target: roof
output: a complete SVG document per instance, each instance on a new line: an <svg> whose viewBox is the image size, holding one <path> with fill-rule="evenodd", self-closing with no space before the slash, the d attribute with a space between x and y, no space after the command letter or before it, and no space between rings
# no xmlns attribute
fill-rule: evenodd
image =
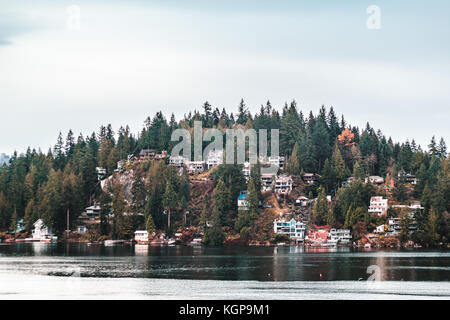
<svg viewBox="0 0 450 320"><path fill-rule="evenodd" d="M241 194L238 196L238 200L243 200L247 198L247 194Z"/></svg>

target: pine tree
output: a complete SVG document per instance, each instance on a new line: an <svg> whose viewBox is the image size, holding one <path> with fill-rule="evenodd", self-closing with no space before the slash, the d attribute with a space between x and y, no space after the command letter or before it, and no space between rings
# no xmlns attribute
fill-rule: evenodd
<svg viewBox="0 0 450 320"><path fill-rule="evenodd" d="M299 155L300 153L299 147L299 143L298 140L295 144L291 154L287 162L285 171L288 173L295 175L299 175L301 171Z"/></svg>
<svg viewBox="0 0 450 320"><path fill-rule="evenodd" d="M324 225L326 222L328 218L329 212L328 202L324 188L320 187L319 188L318 193L319 193L318 197L313 209L313 214L316 224L320 225Z"/></svg>

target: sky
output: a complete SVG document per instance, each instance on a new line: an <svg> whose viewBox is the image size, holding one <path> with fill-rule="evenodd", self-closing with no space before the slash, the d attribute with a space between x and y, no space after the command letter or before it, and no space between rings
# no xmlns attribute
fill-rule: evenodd
<svg viewBox="0 0 450 320"><path fill-rule="evenodd" d="M0 153L24 152L28 146L45 151L54 144L60 130L65 136L70 128L77 134L89 135L103 124L111 123L115 129L128 124L134 133L141 131L145 118L161 110L168 118L173 111L178 121L187 112L200 108L205 101L235 113L242 97L254 114L268 100L280 110L285 103L295 99L303 113L318 112L321 105L331 106L351 124L363 128L367 121L376 129L400 142L413 139L426 148L432 136L450 141L450 25L448 1L378 0L332 1L194 0L114 1L86 0L56 1L0 0ZM380 29L368 28L367 20L378 17ZM372 4L379 8L379 16L366 11Z"/></svg>

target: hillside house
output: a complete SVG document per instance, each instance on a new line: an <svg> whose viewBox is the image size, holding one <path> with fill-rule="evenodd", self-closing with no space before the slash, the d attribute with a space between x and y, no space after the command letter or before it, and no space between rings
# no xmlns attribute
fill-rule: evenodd
<svg viewBox="0 0 450 320"><path fill-rule="evenodd" d="M303 181L308 184L312 184L316 182L320 177L320 175L313 173L304 173L302 176Z"/></svg>
<svg viewBox="0 0 450 320"><path fill-rule="evenodd" d="M274 175L270 173L264 173L262 174L261 175L261 185L262 191L267 191L272 190L272 186Z"/></svg>
<svg viewBox="0 0 450 320"><path fill-rule="evenodd" d="M401 218L390 218L388 221L388 232L385 234L388 235L395 236L399 234L402 229L401 224ZM411 221L408 228L409 232L413 232L417 230L417 224L415 220L414 219L413 214L410 215Z"/></svg>
<svg viewBox="0 0 450 320"><path fill-rule="evenodd" d="M223 163L223 150L217 150L213 149L215 150L210 150L206 160L206 165L208 170Z"/></svg>
<svg viewBox="0 0 450 320"><path fill-rule="evenodd" d="M274 223L274 233L279 234L283 234L287 235L292 239L298 241L304 241L306 235L307 225L302 221L297 221L293 218L289 221L281 219L279 221L278 219L274 220L273 225Z"/></svg>
<svg viewBox="0 0 450 320"><path fill-rule="evenodd" d="M380 185L384 184L384 178L383 178L379 176L370 176L365 178L365 183L369 183L368 182L376 185Z"/></svg>
<svg viewBox="0 0 450 320"><path fill-rule="evenodd" d="M188 160L182 156L170 156L169 159L169 164L174 166L178 168L182 168L186 163L187 165Z"/></svg>
<svg viewBox="0 0 450 320"><path fill-rule="evenodd" d="M373 213L379 215L379 216L386 215L388 208L388 199L385 199L381 196L372 196L370 200L370 204L368 210L369 213Z"/></svg>
<svg viewBox="0 0 450 320"><path fill-rule="evenodd" d="M249 206L247 198L248 194L247 190L243 190L245 191L240 191L240 193L237 200L238 208L238 210L248 210L249 208Z"/></svg>
<svg viewBox="0 0 450 320"><path fill-rule="evenodd" d="M205 168L205 161L189 161L187 165L189 174L196 174L204 172Z"/></svg>
<svg viewBox="0 0 450 320"><path fill-rule="evenodd" d="M275 179L274 191L279 194L288 194L292 191L293 187L293 181L291 176L287 175L281 175Z"/></svg>

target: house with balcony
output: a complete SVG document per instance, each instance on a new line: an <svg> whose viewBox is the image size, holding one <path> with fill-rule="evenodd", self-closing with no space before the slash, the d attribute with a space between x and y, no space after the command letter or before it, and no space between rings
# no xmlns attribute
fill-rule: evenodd
<svg viewBox="0 0 450 320"><path fill-rule="evenodd" d="M320 177L320 175L313 173L304 173L302 176L303 181L308 184L312 184L316 182Z"/></svg>
<svg viewBox="0 0 450 320"><path fill-rule="evenodd" d="M328 234L328 242L340 244L347 244L351 241L352 237L350 231L350 229L339 229L331 228Z"/></svg>
<svg viewBox="0 0 450 320"><path fill-rule="evenodd" d="M388 221L388 232L385 234L395 236L399 234L402 229L401 222L402 218L390 218ZM417 224L415 220L414 219L414 215L410 213L410 218L411 220L408 227L409 231L409 232L413 232L417 230Z"/></svg>
<svg viewBox="0 0 450 320"><path fill-rule="evenodd" d="M174 166L177 168L183 168L186 163L187 165L188 160L182 156L178 155L179 156L170 156L169 159L169 164Z"/></svg>
<svg viewBox="0 0 450 320"><path fill-rule="evenodd" d="M220 150L212 149L214 150L210 150L208 156L207 154L206 165L208 170L223 163L223 150L219 149Z"/></svg>
<svg viewBox="0 0 450 320"><path fill-rule="evenodd" d="M295 204L296 206L307 207L311 205L312 205L312 200L304 196L300 196L295 200Z"/></svg>
<svg viewBox="0 0 450 320"><path fill-rule="evenodd" d="M269 157L268 162L268 164L276 166L281 170L283 170L285 165L285 157L283 156L278 156L274 157Z"/></svg>
<svg viewBox="0 0 450 320"><path fill-rule="evenodd" d="M287 175L281 175L275 179L274 187L274 191L279 194L287 195L288 194L292 191L293 187L293 181L291 176Z"/></svg>
<svg viewBox="0 0 450 320"><path fill-rule="evenodd" d="M149 242L149 235L148 231L144 230L136 230L134 234L134 240L139 244L148 244Z"/></svg>
<svg viewBox="0 0 450 320"><path fill-rule="evenodd" d="M267 191L272 190L272 186L274 177L274 175L270 173L265 173L261 174L261 185L262 191Z"/></svg>
<svg viewBox="0 0 450 320"><path fill-rule="evenodd" d="M370 204L368 210L368 212L372 214L376 214L380 216L386 215L388 208L388 199L385 199L381 196L372 196L370 200Z"/></svg>
<svg viewBox="0 0 450 320"><path fill-rule="evenodd" d="M194 174L198 174L204 172L205 168L205 161L190 161L187 163L188 173L192 175Z"/></svg>
<svg viewBox="0 0 450 320"><path fill-rule="evenodd" d="M273 221L274 227L274 233L279 234L283 234L288 235L292 239L296 241L304 241L306 235L307 225L302 221L297 221L293 218L290 220L277 219Z"/></svg>

